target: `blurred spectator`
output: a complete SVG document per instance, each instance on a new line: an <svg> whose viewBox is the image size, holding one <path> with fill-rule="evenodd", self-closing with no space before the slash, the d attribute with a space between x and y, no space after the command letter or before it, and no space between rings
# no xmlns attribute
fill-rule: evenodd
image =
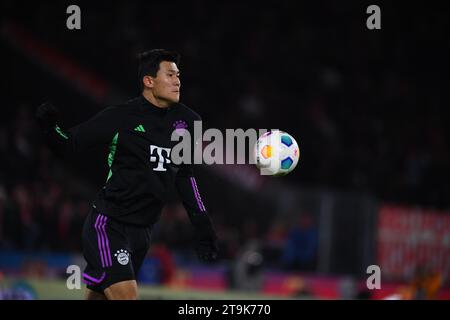
<svg viewBox="0 0 450 320"><path fill-rule="evenodd" d="M444 282L443 276L440 272L436 271L429 270L425 265L421 265L417 267L417 268L411 281L407 285L403 285L398 288L395 293L385 298L385 299L390 300L432 300L437 298L440 289Z"/></svg>
<svg viewBox="0 0 450 320"><path fill-rule="evenodd" d="M249 291L257 291L261 290L263 283L263 279L264 257L263 258L261 243L255 239L249 241L244 245L242 247L240 252L231 266L230 288Z"/></svg>
<svg viewBox="0 0 450 320"><path fill-rule="evenodd" d="M413 280L411 284L412 295L412 299L421 300L429 300L436 299L439 290L443 282L441 273L439 272L429 270L423 266L418 266L417 270Z"/></svg>
<svg viewBox="0 0 450 320"><path fill-rule="evenodd" d="M148 257L152 258L157 260L157 271L156 271L159 284L166 284L164 285L170 284L174 276L175 272L175 264L172 255L170 251L165 244L161 243L156 243L151 246L148 255Z"/></svg>
<svg viewBox="0 0 450 320"><path fill-rule="evenodd" d="M280 219L276 219L270 226L265 236L264 256L268 265L276 266L280 262L287 239L288 234L289 230L285 222Z"/></svg>
<svg viewBox="0 0 450 320"><path fill-rule="evenodd" d="M300 215L296 224L289 232L281 259L282 266L288 270L315 271L316 267L318 250L318 229L314 222L313 218L308 212Z"/></svg>

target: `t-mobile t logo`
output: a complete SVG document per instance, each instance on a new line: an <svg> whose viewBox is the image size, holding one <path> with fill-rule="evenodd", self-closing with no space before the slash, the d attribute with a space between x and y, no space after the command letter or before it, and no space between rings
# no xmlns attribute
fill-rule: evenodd
<svg viewBox="0 0 450 320"><path fill-rule="evenodd" d="M164 166L164 164L171 164L170 157L171 148L164 148L152 145L150 145L150 162L158 162L158 166L152 170L156 171L167 171L167 170ZM154 155L155 153L154 151L156 151L156 156Z"/></svg>

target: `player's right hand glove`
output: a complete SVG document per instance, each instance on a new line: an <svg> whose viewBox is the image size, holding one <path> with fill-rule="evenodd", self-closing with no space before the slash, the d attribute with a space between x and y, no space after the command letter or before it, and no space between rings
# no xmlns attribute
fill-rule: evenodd
<svg viewBox="0 0 450 320"><path fill-rule="evenodd" d="M199 259L204 262L214 262L218 257L218 239L215 231L213 227L210 219L208 215L204 213L195 213L190 216L192 222L195 227L195 250Z"/></svg>
<svg viewBox="0 0 450 320"><path fill-rule="evenodd" d="M204 262L213 262L217 260L218 256L218 242L217 238L214 233L213 235L207 236L208 237L203 237L199 236L196 240L195 250L199 259L200 260Z"/></svg>
<svg viewBox="0 0 450 320"><path fill-rule="evenodd" d="M59 111L54 105L49 102L45 102L45 103L41 105L37 108L35 116L36 116L37 121L41 127L43 129L47 131L53 129L56 125L59 118Z"/></svg>

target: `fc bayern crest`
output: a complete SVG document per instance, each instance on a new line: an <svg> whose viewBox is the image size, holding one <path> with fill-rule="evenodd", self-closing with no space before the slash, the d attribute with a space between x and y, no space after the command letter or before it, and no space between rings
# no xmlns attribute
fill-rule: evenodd
<svg viewBox="0 0 450 320"><path fill-rule="evenodd" d="M123 265L127 265L129 262L129 254L127 250L123 249L119 250L114 254L114 255L119 263L119 264Z"/></svg>

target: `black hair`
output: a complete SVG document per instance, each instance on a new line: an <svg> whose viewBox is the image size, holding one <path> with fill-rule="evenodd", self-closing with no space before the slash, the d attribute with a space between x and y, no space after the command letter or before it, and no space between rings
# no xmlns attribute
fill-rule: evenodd
<svg viewBox="0 0 450 320"><path fill-rule="evenodd" d="M177 52L173 51L169 51L164 49L153 49L142 53L138 55L139 63L138 73L139 81L139 86L141 91L144 87L142 82L142 78L147 75L155 77L159 69L160 64L162 61L166 61L173 62L178 65L179 64L180 56Z"/></svg>

